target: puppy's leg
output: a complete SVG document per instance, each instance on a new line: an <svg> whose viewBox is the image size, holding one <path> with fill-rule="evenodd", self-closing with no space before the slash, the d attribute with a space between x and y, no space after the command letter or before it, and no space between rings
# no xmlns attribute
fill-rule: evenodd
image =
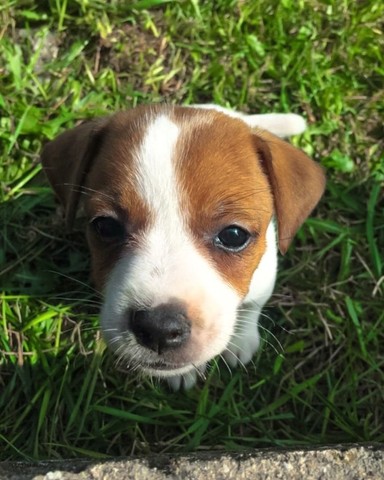
<svg viewBox="0 0 384 480"><path fill-rule="evenodd" d="M277 257L276 234L274 223L272 220L267 230L266 241L266 250L256 270L253 275L249 291L243 303L239 306L238 311L237 320L234 332L225 352L223 354L224 358L231 367L241 364L244 365L250 362L259 345L260 341L258 330L258 322L262 309L272 294L275 282L277 270Z"/></svg>
<svg viewBox="0 0 384 480"><path fill-rule="evenodd" d="M204 364L184 374L177 375L169 377L166 379L169 386L173 391L177 391L182 389L187 390L193 387L197 380L199 376L204 377L204 372L206 368L206 364Z"/></svg>
<svg viewBox="0 0 384 480"><path fill-rule="evenodd" d="M238 320L235 331L229 343L227 348L223 354L224 359L230 367L235 368L238 364L245 365L250 362L258 348L260 343L260 339L258 329L258 320L261 310L259 306L250 305L252 306L243 307L239 309Z"/></svg>

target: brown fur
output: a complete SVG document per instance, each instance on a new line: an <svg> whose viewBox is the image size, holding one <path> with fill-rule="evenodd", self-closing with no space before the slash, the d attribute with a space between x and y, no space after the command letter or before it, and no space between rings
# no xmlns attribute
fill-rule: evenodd
<svg viewBox="0 0 384 480"><path fill-rule="evenodd" d="M59 198L64 205L68 225L72 223L82 190L86 213L89 220L96 216L113 214L125 224L131 236L129 244L121 246L105 245L90 230L88 237L93 260L94 279L99 289L103 286L107 275L118 258L131 250L138 235L151 222L151 213L134 191L134 153L144 135L146 126L157 112L165 110L182 127L175 154L176 170L182 189L182 211L186 212L186 222L199 249L234 288L243 296L247 293L250 280L265 250L265 236L268 225L274 212L277 218L280 250L285 253L296 231L314 207L323 193L325 181L322 169L302 152L267 132L261 131L253 132L241 121L213 111L155 106L139 108L87 123L66 132L45 147L42 156L42 161L48 177ZM252 234L251 244L243 251L238 253L228 253L213 246L212 239L221 229L232 224L242 226Z"/></svg>

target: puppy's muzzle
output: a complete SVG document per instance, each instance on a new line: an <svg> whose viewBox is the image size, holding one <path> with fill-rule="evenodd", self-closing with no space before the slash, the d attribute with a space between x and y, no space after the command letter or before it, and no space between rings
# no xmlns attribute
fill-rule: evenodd
<svg viewBox="0 0 384 480"><path fill-rule="evenodd" d="M129 327L139 344L155 352L160 355L182 347L186 344L190 337L191 333L191 323L183 306L178 304L162 304L150 309L144 310L131 311L129 317Z"/></svg>

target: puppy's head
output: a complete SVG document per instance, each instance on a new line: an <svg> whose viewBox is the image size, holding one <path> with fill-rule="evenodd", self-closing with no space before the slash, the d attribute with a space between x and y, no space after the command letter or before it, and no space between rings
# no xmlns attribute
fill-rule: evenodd
<svg viewBox="0 0 384 480"><path fill-rule="evenodd" d="M43 164L49 179L64 207L68 224L72 222L79 204L83 203L88 222L87 235L92 257L93 282L106 294L101 315L102 330L108 343L128 365L162 377L184 373L206 362L226 348L234 331L238 307L252 294L249 288L262 259L275 254L274 239L268 233L272 218L276 216L279 249L284 253L296 231L318 201L324 189L323 171L304 154L287 143L264 131L253 130L243 121L212 110L161 106L147 106L86 123L63 134L46 146L42 155ZM271 270L275 269L275 260L271 259Z"/></svg>

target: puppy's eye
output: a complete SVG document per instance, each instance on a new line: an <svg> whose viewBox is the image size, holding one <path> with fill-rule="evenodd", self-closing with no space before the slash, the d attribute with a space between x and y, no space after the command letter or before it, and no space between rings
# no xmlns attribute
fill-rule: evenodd
<svg viewBox="0 0 384 480"><path fill-rule="evenodd" d="M251 234L246 230L238 226L234 225L230 225L219 232L217 236L214 239L214 244L220 248L232 252L240 252L248 245Z"/></svg>
<svg viewBox="0 0 384 480"><path fill-rule="evenodd" d="M96 233L102 240L107 241L115 241L122 240L126 237L126 232L124 227L122 223L115 219L111 217L104 217L100 216L92 220L91 224L93 228Z"/></svg>

